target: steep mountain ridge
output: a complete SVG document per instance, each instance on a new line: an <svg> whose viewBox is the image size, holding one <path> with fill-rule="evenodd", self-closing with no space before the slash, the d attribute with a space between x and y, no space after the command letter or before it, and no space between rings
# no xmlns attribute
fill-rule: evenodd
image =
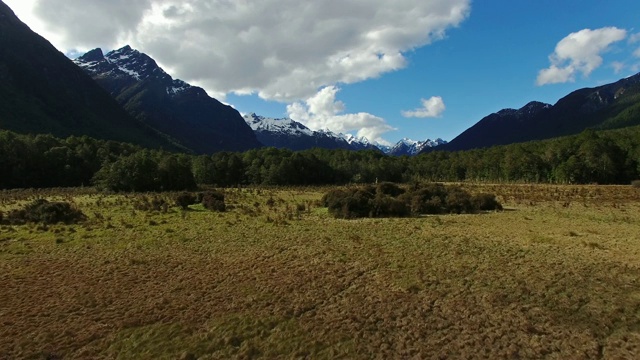
<svg viewBox="0 0 640 360"><path fill-rule="evenodd" d="M106 90L131 114L150 126L170 135L186 147L197 153L212 153L218 151L242 151L262 146L251 129L236 110L207 95L204 89L173 78L157 65L151 57L128 46L103 54L102 49L94 49L73 61Z"/></svg>
<svg viewBox="0 0 640 360"><path fill-rule="evenodd" d="M302 124L289 118L282 118L278 119L259 116L254 113L243 115L244 120L254 131L259 141L265 145L280 148L285 148L296 151L317 147L329 149L343 149L354 150L377 149L374 145L370 144L367 139L359 139L350 135L336 134L327 130L314 131Z"/></svg>
<svg viewBox="0 0 640 360"><path fill-rule="evenodd" d="M533 101L519 109L504 109L485 117L447 144L438 146L437 150L457 151L536 140L546 139L580 133L587 128L604 129L618 128L640 124L640 73L612 83L593 88L585 88L577 90L560 99L556 104L552 105Z"/></svg>
<svg viewBox="0 0 640 360"><path fill-rule="evenodd" d="M0 129L10 130L22 133L49 133L59 137L87 135L95 138L128 142L150 147L161 147L173 150L180 149L164 135L132 117L105 91L71 61L46 40L31 30L28 26L21 22L7 5L0 1Z"/></svg>

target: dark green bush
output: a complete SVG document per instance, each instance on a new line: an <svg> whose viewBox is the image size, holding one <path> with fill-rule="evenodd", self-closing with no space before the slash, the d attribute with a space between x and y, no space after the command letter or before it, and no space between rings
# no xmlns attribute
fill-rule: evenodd
<svg viewBox="0 0 640 360"><path fill-rule="evenodd" d="M471 213L475 212L472 202L472 196L467 192L457 187L452 187L449 191L445 199L445 205L448 212L457 214L464 213Z"/></svg>
<svg viewBox="0 0 640 360"><path fill-rule="evenodd" d="M447 212L445 205L445 200L447 196L447 190L442 184L432 183L424 185L415 185L411 190L411 191L403 195L406 201L409 205L412 213L417 214L438 214Z"/></svg>
<svg viewBox="0 0 640 360"><path fill-rule="evenodd" d="M176 205L186 210L190 204L191 205L192 205L197 203L197 199L196 195L193 194L188 192L182 192L176 196L175 201Z"/></svg>
<svg viewBox="0 0 640 360"><path fill-rule="evenodd" d="M376 193L379 194L387 195L392 197L396 197L400 195L405 193L405 190L396 184L395 183L387 182L383 182L379 184L378 184L376 188Z"/></svg>
<svg viewBox="0 0 640 360"><path fill-rule="evenodd" d="M323 206L327 207L330 214L337 218L384 217L401 217L424 214L463 213L474 213L485 210L502 210L501 205L492 194L479 194L474 196L459 187L446 187L441 184L435 184L415 185L406 190L392 183L384 183L374 187L370 186L344 190L332 190L325 194L320 202Z"/></svg>
<svg viewBox="0 0 640 360"><path fill-rule="evenodd" d="M205 208L209 210L222 212L226 211L225 198L224 194L218 191L207 191L202 194L202 198L201 202Z"/></svg>
<svg viewBox="0 0 640 360"><path fill-rule="evenodd" d="M372 217L404 217L409 216L411 212L409 207L403 200L389 196L382 195L378 194L372 203L373 209Z"/></svg>
<svg viewBox="0 0 640 360"><path fill-rule="evenodd" d="M7 215L7 222L17 224L23 224L29 222L48 224L54 224L58 223L73 224L85 221L88 218L78 209L66 202L50 202L44 199L39 199L27 205L22 209L10 211Z"/></svg>
<svg viewBox="0 0 640 360"><path fill-rule="evenodd" d="M321 201L328 209L329 212L337 218L343 218L347 219L352 218L365 217L369 216L373 209L370 202L375 196L372 192L368 191L371 188L355 188L357 189L339 190L333 190L326 194Z"/></svg>
<svg viewBox="0 0 640 360"><path fill-rule="evenodd" d="M486 193L481 193L472 197L472 203L474 208L481 211L502 210L502 206L497 200L495 195Z"/></svg>

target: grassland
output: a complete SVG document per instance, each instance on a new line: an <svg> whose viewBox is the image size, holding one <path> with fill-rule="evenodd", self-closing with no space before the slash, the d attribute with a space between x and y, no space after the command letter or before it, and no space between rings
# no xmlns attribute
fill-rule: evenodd
<svg viewBox="0 0 640 360"><path fill-rule="evenodd" d="M151 198L154 194L104 195L87 190L7 191L0 193L0 209L6 212L38 197L74 202L90 219L81 225L5 225L0 227L0 359L113 359L336 358L420 358L631 359L640 357L640 190L627 186L466 185L471 192L496 192L507 210L474 215L445 215L398 219L335 220L315 204L327 189L225 189L228 212L215 213L194 205L187 212L173 206L159 211L136 210L144 197ZM159 194L169 200L173 194Z"/></svg>

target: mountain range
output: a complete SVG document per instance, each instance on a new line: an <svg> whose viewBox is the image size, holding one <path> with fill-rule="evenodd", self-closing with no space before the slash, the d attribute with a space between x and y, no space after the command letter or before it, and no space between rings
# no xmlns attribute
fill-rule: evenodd
<svg viewBox="0 0 640 360"><path fill-rule="evenodd" d="M341 149L356 150L371 149L376 148L365 139L360 139L350 138L349 141L341 134L336 134L330 131L315 131L310 129L301 123L288 118L282 118L278 119L259 116L254 113L244 115L245 122L252 128L260 142L266 146L281 148L287 148L296 151L309 149L315 147L330 149Z"/></svg>
<svg viewBox="0 0 640 360"><path fill-rule="evenodd" d="M618 128L640 124L640 74L598 87L576 90L552 105L533 101L518 109L504 109L485 117L448 143L440 139L421 141L403 139L392 147L371 143L366 139L325 131L314 131L292 119L273 119L251 114L244 117L233 108L209 96L203 89L173 78L157 65L151 57L128 46L104 54L101 49L95 49L72 61L54 48L49 42L32 31L0 0L0 128L22 133L48 133L61 137L73 135L128 142L148 147L195 153L211 153L224 150L241 151L265 145L299 150L315 147L358 150L378 148L391 155L408 155L435 150L454 151L551 138L579 133L587 128L600 129Z"/></svg>
<svg viewBox="0 0 640 360"><path fill-rule="evenodd" d="M554 105L533 101L518 109L504 109L487 116L446 144L423 151L437 150L456 151L544 139L576 134L588 128L601 129L610 129L631 126L640 124L640 73L613 83L593 88L585 88L577 90L562 98Z"/></svg>
<svg viewBox="0 0 640 360"><path fill-rule="evenodd" d="M253 129L259 141L266 146L281 148L287 148L295 151L308 149L316 147L331 149L364 150L379 150L387 154L399 156L404 155L415 155L425 148L440 145L446 143L443 139L420 141L415 141L408 139L403 139L393 146L386 146L376 143L372 143L364 137L356 137L350 134L335 133L329 130L314 131L301 123L288 118L268 118L251 113L243 116L248 125Z"/></svg>

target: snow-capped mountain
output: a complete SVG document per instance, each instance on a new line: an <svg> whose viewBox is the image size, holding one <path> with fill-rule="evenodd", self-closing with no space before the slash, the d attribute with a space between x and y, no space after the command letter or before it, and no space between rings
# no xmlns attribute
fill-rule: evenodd
<svg viewBox="0 0 640 360"><path fill-rule="evenodd" d="M120 87L125 87L134 83L140 82L152 77L166 83L166 94L172 96L190 90L206 95L203 89L194 87L179 79L174 79L161 68L157 64L151 57L134 49L127 45L120 49L109 52L105 55L100 48L95 49L74 60L75 63L88 73L98 78L118 78Z"/></svg>
<svg viewBox="0 0 640 360"><path fill-rule="evenodd" d="M289 118L279 118L279 119L264 117L252 113L243 116L244 120L254 131L259 141L267 146L290 149L295 151L308 149L316 147L331 149L344 149L353 150L376 149L366 138L357 138L349 134L345 135L341 134L337 134L328 130L322 130L314 131L302 124Z"/></svg>
<svg viewBox="0 0 640 360"><path fill-rule="evenodd" d="M157 64L151 57L128 46L103 54L102 49L94 49L73 61L115 98L130 114L144 122L150 127L168 135L181 145L197 153L211 153L222 150L231 151L243 151L261 146L252 130L243 120L238 111L208 96L205 90L199 87L192 86L181 80L174 79L161 68Z"/></svg>
<svg viewBox="0 0 640 360"><path fill-rule="evenodd" d="M332 149L365 150L376 149L386 154L398 156L405 155L415 155L424 149L447 143L442 139L419 141L404 138L394 145L390 146L370 141L365 137L357 137L351 134L335 133L327 129L315 131L300 123L289 118L282 118L278 119L265 117L253 113L242 116L246 122L254 131L259 141L266 145L281 148L287 148L293 150L302 150L317 147Z"/></svg>
<svg viewBox="0 0 640 360"><path fill-rule="evenodd" d="M448 143L446 141L439 138L435 140L428 139L424 141L417 141L406 138L403 138L386 152L386 153L391 155L398 156L406 155L411 156L416 155L427 148L431 148Z"/></svg>

